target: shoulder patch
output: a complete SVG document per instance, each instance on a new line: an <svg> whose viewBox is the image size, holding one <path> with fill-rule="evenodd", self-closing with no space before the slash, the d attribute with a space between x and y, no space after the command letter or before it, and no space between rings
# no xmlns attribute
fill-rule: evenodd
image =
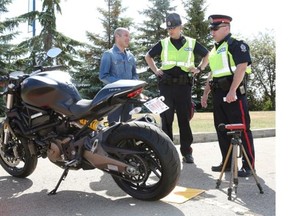
<svg viewBox="0 0 288 216"><path fill-rule="evenodd" d="M242 43L240 46L241 51L243 52L247 52L247 47Z"/></svg>

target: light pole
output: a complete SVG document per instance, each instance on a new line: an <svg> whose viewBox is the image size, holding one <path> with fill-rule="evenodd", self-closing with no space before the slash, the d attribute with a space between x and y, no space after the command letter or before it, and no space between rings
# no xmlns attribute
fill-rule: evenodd
<svg viewBox="0 0 288 216"><path fill-rule="evenodd" d="M32 36L34 37L36 33L36 24L35 26L36 23L35 18L32 22ZM32 4L33 4L32 8L34 12L35 10L36 4L36 0L33 0Z"/></svg>
<svg viewBox="0 0 288 216"><path fill-rule="evenodd" d="M36 9L36 0L28 0L28 12L35 11ZM29 24L27 25L32 27L32 36L34 37L36 34L36 21L34 18L32 21L28 23ZM32 8L31 6L32 3Z"/></svg>

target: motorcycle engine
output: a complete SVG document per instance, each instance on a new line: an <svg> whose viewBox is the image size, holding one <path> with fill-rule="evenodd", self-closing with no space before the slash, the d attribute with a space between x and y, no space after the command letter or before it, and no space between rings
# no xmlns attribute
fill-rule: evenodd
<svg viewBox="0 0 288 216"><path fill-rule="evenodd" d="M50 147L47 152L47 155L50 161L56 163L58 161L59 161L63 160L61 156L61 151L57 144L56 143L52 143Z"/></svg>
<svg viewBox="0 0 288 216"><path fill-rule="evenodd" d="M50 147L47 152L47 155L50 161L54 163L68 161L66 160L71 160L72 157L75 153L74 148L73 150L69 144L72 139L71 137L64 137L66 138L58 139L54 139L51 143Z"/></svg>

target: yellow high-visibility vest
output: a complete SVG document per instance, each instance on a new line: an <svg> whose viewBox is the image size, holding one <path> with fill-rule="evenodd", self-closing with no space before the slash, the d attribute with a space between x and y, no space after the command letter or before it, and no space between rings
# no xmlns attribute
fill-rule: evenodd
<svg viewBox="0 0 288 216"><path fill-rule="evenodd" d="M225 40L216 50L215 45L214 47L209 54L209 65L211 69L212 73L212 77L222 77L227 76L233 74L236 69L236 67L235 63L231 54L228 50L228 44ZM249 74L252 72L250 64L248 67L247 65L246 73Z"/></svg>
<svg viewBox="0 0 288 216"><path fill-rule="evenodd" d="M193 51L196 43L195 39L189 37L185 37L186 41L184 45L178 50L177 49L171 42L169 37L166 38L162 40L161 39L162 50L161 55L161 59L162 63L161 70L167 70L172 68L175 66L179 66L183 71L188 72L189 72L189 68L193 66L194 68L194 56Z"/></svg>

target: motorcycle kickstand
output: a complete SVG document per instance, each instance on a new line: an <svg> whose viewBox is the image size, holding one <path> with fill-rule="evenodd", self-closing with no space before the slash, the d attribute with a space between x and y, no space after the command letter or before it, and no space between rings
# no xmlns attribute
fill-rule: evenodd
<svg viewBox="0 0 288 216"><path fill-rule="evenodd" d="M55 195L58 188L60 184L65 178L67 175L70 168L71 167L67 166L64 171L59 180L56 186L52 191L47 194L50 195Z"/></svg>

